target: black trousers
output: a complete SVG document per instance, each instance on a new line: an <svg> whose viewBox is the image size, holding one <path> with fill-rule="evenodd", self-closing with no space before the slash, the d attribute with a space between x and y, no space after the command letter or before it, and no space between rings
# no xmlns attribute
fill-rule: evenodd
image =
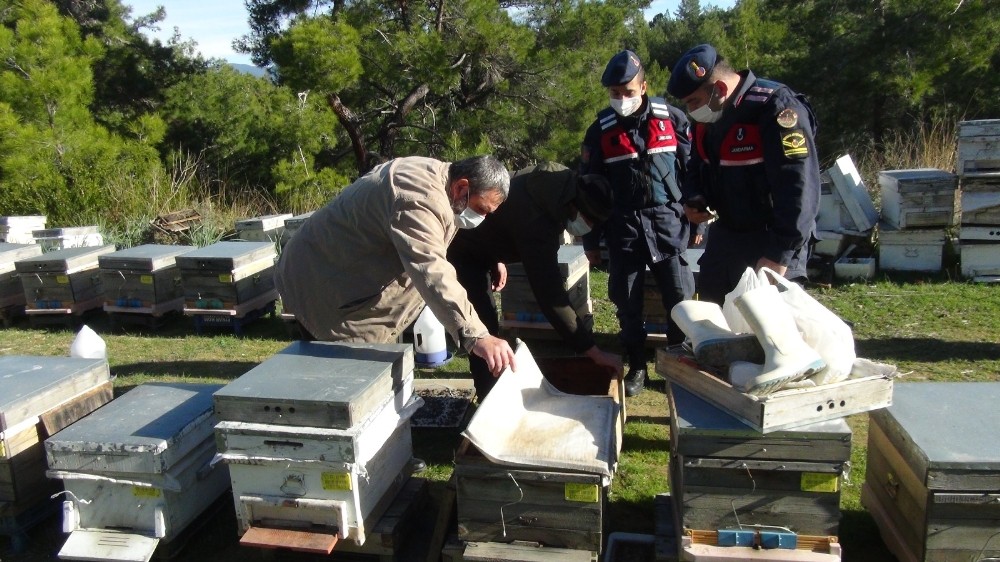
<svg viewBox="0 0 1000 562"><path fill-rule="evenodd" d="M495 336L499 336L500 327L494 295L491 289L490 268L480 263L473 262L451 261L457 272L458 280L465 289L469 299L481 321L485 324L490 334ZM470 368L478 400L482 401L498 381L490 372L485 360L470 353L469 358Z"/></svg>
<svg viewBox="0 0 1000 562"><path fill-rule="evenodd" d="M726 295L734 289L747 268L755 269L756 263L762 256L769 237L768 232L736 232L716 223L711 226L711 235L708 239L704 253L699 262L700 268L698 284L699 300L718 303L721 307ZM788 280L806 279L807 249L803 248L792 260L785 275Z"/></svg>

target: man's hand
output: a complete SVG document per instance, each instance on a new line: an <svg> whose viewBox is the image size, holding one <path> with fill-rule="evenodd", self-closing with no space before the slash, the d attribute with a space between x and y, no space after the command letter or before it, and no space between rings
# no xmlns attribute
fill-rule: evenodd
<svg viewBox="0 0 1000 562"><path fill-rule="evenodd" d="M516 371L515 355L513 350L506 340L490 335L488 335L477 340L470 351L484 360L493 376L498 377L509 366L512 371Z"/></svg>
<svg viewBox="0 0 1000 562"><path fill-rule="evenodd" d="M710 221L716 217L715 213L711 212L707 208L701 209L686 203L682 206L686 216L691 224L699 224Z"/></svg>
<svg viewBox="0 0 1000 562"><path fill-rule="evenodd" d="M780 275L784 276L787 271L787 266L782 265L763 257L761 257L756 264L755 271L759 271L762 267L766 267L774 271Z"/></svg>
<svg viewBox="0 0 1000 562"><path fill-rule="evenodd" d="M599 267L602 263L601 251L599 250L585 250L585 255L591 267Z"/></svg>
<svg viewBox="0 0 1000 562"><path fill-rule="evenodd" d="M508 275L506 265L498 262L490 272L491 284L491 290L495 292L501 291L506 285Z"/></svg>
<svg viewBox="0 0 1000 562"><path fill-rule="evenodd" d="M584 355L592 360L599 366L613 373L616 378L621 379L624 373L623 362L619 355L605 352L600 349L595 345L584 352Z"/></svg>

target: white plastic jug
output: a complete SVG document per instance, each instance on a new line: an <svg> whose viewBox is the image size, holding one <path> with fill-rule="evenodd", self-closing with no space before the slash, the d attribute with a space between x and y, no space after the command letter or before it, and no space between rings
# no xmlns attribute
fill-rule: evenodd
<svg viewBox="0 0 1000 562"><path fill-rule="evenodd" d="M77 358L100 359L106 359L106 345L103 339L87 325L83 325L71 345L70 352L70 356Z"/></svg>
<svg viewBox="0 0 1000 562"><path fill-rule="evenodd" d="M414 338L415 362L422 366L436 367L446 362L449 358L447 350L446 333L444 328L429 307L425 307L415 322L413 328Z"/></svg>

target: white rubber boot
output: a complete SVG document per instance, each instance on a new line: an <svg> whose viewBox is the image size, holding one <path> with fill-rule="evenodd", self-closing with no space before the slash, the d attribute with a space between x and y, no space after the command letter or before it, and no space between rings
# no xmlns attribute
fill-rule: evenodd
<svg viewBox="0 0 1000 562"><path fill-rule="evenodd" d="M775 286L768 285L746 292L735 300L735 304L753 330L764 350L765 360L759 373L755 374L753 369L730 369L730 382L741 391L758 396L766 395L777 390L787 383L799 380L815 373L826 366L817 352L805 343L797 329L794 317Z"/></svg>
<svg viewBox="0 0 1000 562"><path fill-rule="evenodd" d="M683 300L671 309L671 318L691 341L696 360L699 364L727 371L733 361L746 361L759 364L764 362L765 357L764 352L755 334L737 334L731 331L720 306L711 302L692 300Z"/></svg>

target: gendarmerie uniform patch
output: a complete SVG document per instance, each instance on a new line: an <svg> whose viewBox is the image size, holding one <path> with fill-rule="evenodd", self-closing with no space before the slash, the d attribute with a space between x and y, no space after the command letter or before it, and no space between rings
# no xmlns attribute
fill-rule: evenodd
<svg viewBox="0 0 1000 562"><path fill-rule="evenodd" d="M779 113L776 118L777 124L783 128L790 129L796 126L798 122L798 115L792 108L786 108Z"/></svg>
<svg viewBox="0 0 1000 562"><path fill-rule="evenodd" d="M805 135L801 131L797 130L786 133L781 136L782 147L786 157L800 159L808 156L809 150Z"/></svg>

